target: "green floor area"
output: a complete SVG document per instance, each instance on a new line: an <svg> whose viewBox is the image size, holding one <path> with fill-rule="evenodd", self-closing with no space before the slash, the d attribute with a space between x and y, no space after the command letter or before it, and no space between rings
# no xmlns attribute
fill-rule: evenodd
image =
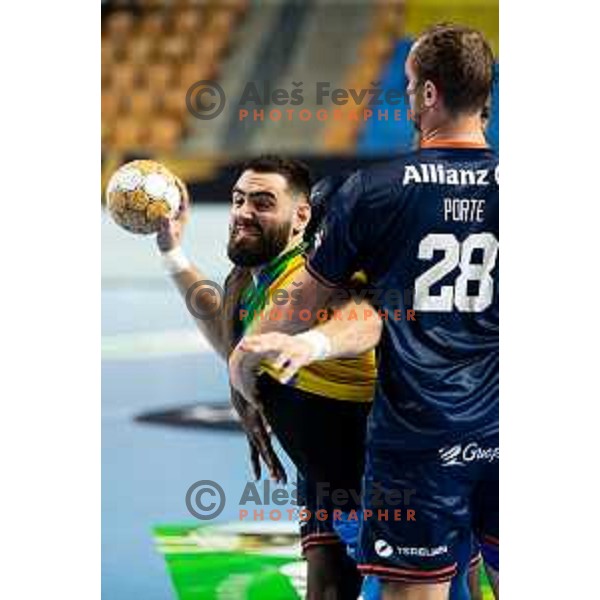
<svg viewBox="0 0 600 600"><path fill-rule="evenodd" d="M253 527L238 524L209 526L186 525L156 526L154 533L157 550L164 555L168 571L179 600L297 600L304 598L305 586L305 564L301 559L297 532L294 524L265 524ZM492 592L482 571L483 600L493 600Z"/></svg>

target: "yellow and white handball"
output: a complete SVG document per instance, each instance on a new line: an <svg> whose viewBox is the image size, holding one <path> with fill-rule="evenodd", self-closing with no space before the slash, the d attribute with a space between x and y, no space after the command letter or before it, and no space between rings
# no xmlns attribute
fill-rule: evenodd
<svg viewBox="0 0 600 600"><path fill-rule="evenodd" d="M121 166L110 178L106 191L107 208L115 222L128 231L137 234L150 234L158 231L160 220L164 217L172 218L178 213L182 200L176 177L165 167L157 162L149 160L136 160Z"/></svg>

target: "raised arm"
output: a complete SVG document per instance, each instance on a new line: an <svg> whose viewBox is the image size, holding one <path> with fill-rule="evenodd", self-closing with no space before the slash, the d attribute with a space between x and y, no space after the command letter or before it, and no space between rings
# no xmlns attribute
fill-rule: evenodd
<svg viewBox="0 0 600 600"><path fill-rule="evenodd" d="M157 242L167 273L171 276L198 328L219 355L227 359L228 351L221 325L221 319L217 318L223 300L215 288L210 285L199 285L203 281L211 279L197 267L189 261L183 252L181 246L185 226L189 218L189 198L185 185L178 179L178 184L182 197L182 207L175 219L164 219L161 223L161 228L157 236Z"/></svg>

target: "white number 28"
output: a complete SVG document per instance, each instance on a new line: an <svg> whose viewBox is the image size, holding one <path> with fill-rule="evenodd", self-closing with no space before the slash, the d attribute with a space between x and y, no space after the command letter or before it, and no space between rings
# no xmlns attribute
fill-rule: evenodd
<svg viewBox="0 0 600 600"><path fill-rule="evenodd" d="M423 238L418 247L418 258L424 260L432 260L435 251L444 251L443 257L415 280L414 306L415 310L431 312L451 312L455 306L460 312L481 312L492 304L494 282L490 274L496 264L498 252L498 241L492 233L471 234L461 244L453 234L442 234L432 233ZM460 272L453 285L441 286L439 295L431 295L430 287L454 270L458 265ZM478 282L478 295L468 295L468 281ZM474 250L481 250L483 254L481 263L472 263Z"/></svg>

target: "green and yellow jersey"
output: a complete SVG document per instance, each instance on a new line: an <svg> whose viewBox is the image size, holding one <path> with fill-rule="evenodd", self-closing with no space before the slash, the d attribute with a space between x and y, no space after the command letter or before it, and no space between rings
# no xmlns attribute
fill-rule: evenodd
<svg viewBox="0 0 600 600"><path fill-rule="evenodd" d="M300 369L294 379L290 384L301 390L329 398L346 401L369 402L373 400L376 378L376 366L374 350L353 358L318 361ZM245 332L257 318L277 305L273 300L277 298L276 292L285 288L293 282L298 271L304 266L305 258L303 254L305 246L301 244L290 251L276 258L263 268L254 278L252 283L241 292L239 305L240 313L236 317L242 321L242 327ZM263 369L271 376L277 379L277 373L265 362Z"/></svg>

